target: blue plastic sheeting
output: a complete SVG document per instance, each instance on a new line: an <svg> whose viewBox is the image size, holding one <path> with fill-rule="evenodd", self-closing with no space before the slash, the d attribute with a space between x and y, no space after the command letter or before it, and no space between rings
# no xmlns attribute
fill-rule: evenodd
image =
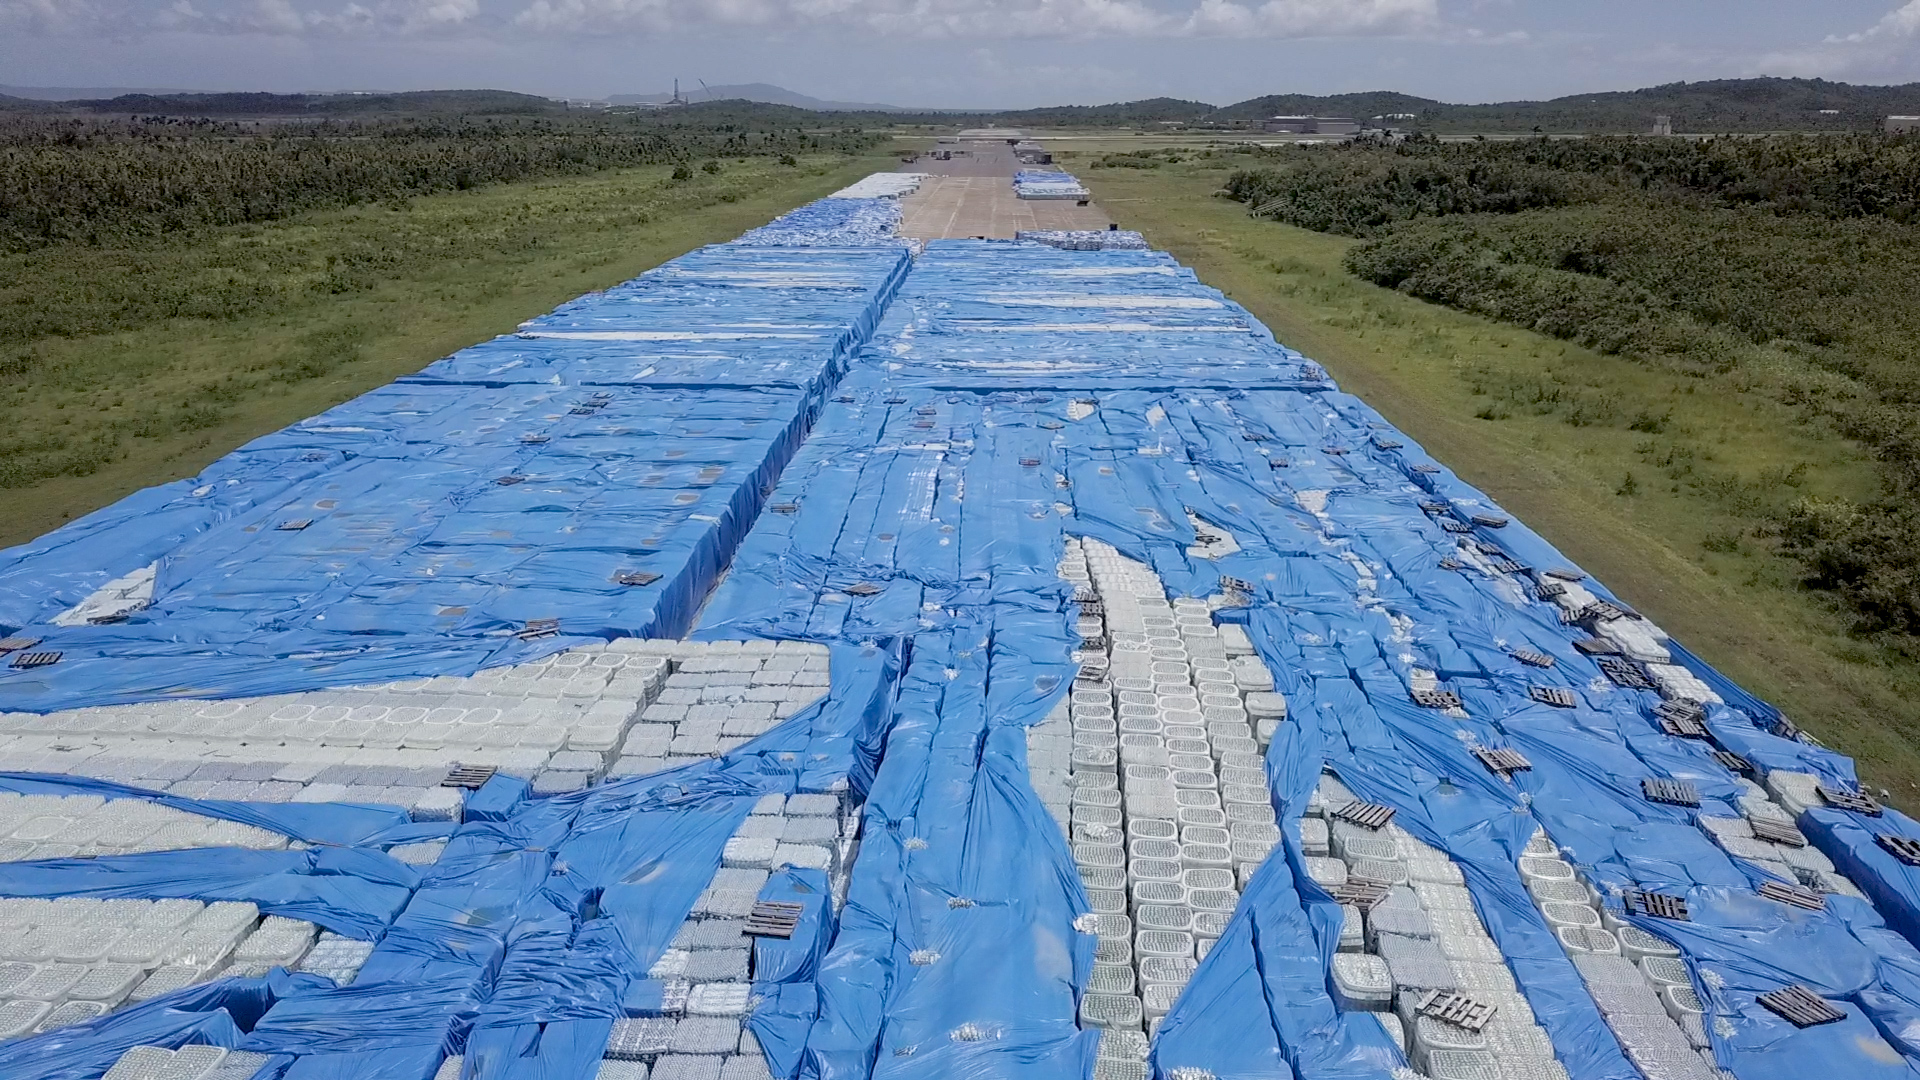
<svg viewBox="0 0 1920 1080"><path fill-rule="evenodd" d="M389 807L316 804L274 804L192 799L84 778L0 773L0 791L32 795L98 795L109 799L138 798L181 811L262 828L315 846L307 850L266 851L220 848L112 856L0 863L0 896L226 900L253 902L266 913L313 922L336 933L362 940L375 940L407 901L420 879L416 870L385 855L381 848L444 836L452 825L410 823L404 813Z"/></svg>
<svg viewBox="0 0 1920 1080"><path fill-rule="evenodd" d="M787 938L765 936L754 939L753 953L754 995L761 1001L749 1019L749 1026L767 1059L771 1073L778 1078L796 1075L805 1043L820 1007L816 982L819 964L833 938L836 922L827 874L816 870L789 869L774 874L759 895L759 900L801 905L801 913L793 933Z"/></svg>
<svg viewBox="0 0 1920 1080"><path fill-rule="evenodd" d="M829 198L810 203L783 215L767 225L744 234L732 243L750 246L818 246L886 244L906 243L895 234L903 216L897 198Z"/></svg>
<svg viewBox="0 0 1920 1080"><path fill-rule="evenodd" d="M1113 297L1112 310L1067 309L1066 320L1106 320L1151 305L1202 326L1232 326L1240 383L1321 387L1289 352L1252 347L1265 331L1162 256L1063 252L1027 245L934 242L772 498L797 510L760 520L703 615L697 637L774 636L839 641L912 634L914 655L866 817L866 838L839 936L821 971L821 1015L809 1040L802 1076L848 1077L934 1069L938 1075L1023 1074L1036 1067L1083 1074L1091 1049L1074 1021L1092 938L1074 926L1086 903L1063 836L1035 799L1024 774L1024 727L1044 719L1072 673L1065 587L1055 570L1066 533L1096 534L1147 558L1180 591L1211 592L1221 569L1187 562L1184 505L1208 505L1207 494L1186 478L1192 462L1161 453L1179 444L1201 410L1153 394L1078 381L1094 370L1121 387L1151 378L1156 332L1105 329L1076 355L1094 362L1047 375L1046 392L961 392L1000 381L991 371L1035 345L1059 355L1061 308L1019 301L1038 296ZM1235 1007L1167 1023L1178 1060L1161 1056L1164 1067L1198 1066L1237 1076L1376 1077L1399 1060L1377 1027L1343 1021L1326 990L1326 962L1334 944L1312 930L1331 915L1306 909L1286 867L1275 863L1244 905L1230 940L1203 969L1228 979L1194 993ZM948 315L1004 325L1007 335L964 337L931 322ZM845 591L859 581L881 587L872 597ZM1011 923L979 921L1022 911Z"/></svg>
<svg viewBox="0 0 1920 1080"><path fill-rule="evenodd" d="M942 241L921 258L886 315L877 339L902 343L888 358L888 385L988 391L1100 389L1186 389L1290 386L1315 389L1325 386L1320 367L1282 346L1251 315L1162 252L1081 252L991 241Z"/></svg>
<svg viewBox="0 0 1920 1080"><path fill-rule="evenodd" d="M86 897L101 899L187 899L254 902L266 913L313 922L337 933L364 940L376 937L398 914L419 878L412 869L374 850L319 848L305 851L260 851L212 849L0 864L0 895L35 898Z"/></svg>
<svg viewBox="0 0 1920 1080"><path fill-rule="evenodd" d="M1388 1042L1384 1029L1370 1017L1342 1012L1327 995L1327 973L1338 942L1342 917L1336 905L1306 902L1308 892L1319 902L1326 899L1297 866L1297 860L1269 857L1249 884L1229 926L1207 955L1153 1041L1154 1074L1164 1076L1181 1067L1203 1067L1221 1079L1382 1075L1404 1063L1398 1047Z"/></svg>
<svg viewBox="0 0 1920 1080"><path fill-rule="evenodd" d="M825 387L874 322L907 263L903 249L780 249L724 246L700 250L609 292L579 299L528 325L523 336L478 347L232 452L193 479L143 491L0 557L0 631L37 637L63 658L51 667L0 670L0 709L38 711L177 696L255 695L434 674L467 674L483 666L523 661L582 641L626 635L678 635L758 510L762 494L802 438ZM153 604L115 625L60 627L48 622L111 579L157 561ZM559 617L559 634L532 643L514 636L528 621ZM662 575L648 586L621 585L613 578L628 571Z"/></svg>
<svg viewBox="0 0 1920 1080"><path fill-rule="evenodd" d="M903 659L897 645L840 645L833 650L830 696L723 758L545 799L530 799L526 783L497 775L469 801L469 821L455 829L440 860L415 872L374 849L330 846L307 851L259 852L218 849L87 860L0 864L0 895L239 899L378 942L351 987L308 976L260 983L228 980L186 990L90 1024L0 1048L0 1075L93 1079L129 1045L205 1041L292 1058L285 1077L303 1080L427 1080L447 1054L465 1051L467 1080L590 1077L613 1020L645 1005L644 973L658 960L720 865L723 847L760 796L840 789L855 763L883 734ZM825 876L792 870L769 881L767 896L813 896L801 931L758 957L759 970L779 1002L808 1003L791 1052L811 1024L818 962L834 932ZM223 1025L213 1013L249 992L257 1006ZM185 810L244 807L160 798ZM307 807L354 819L358 807Z"/></svg>
<svg viewBox="0 0 1920 1080"><path fill-rule="evenodd" d="M474 346L401 380L405 382L464 383L492 386L562 383L600 388L626 386L671 389L779 387L816 393L840 375L847 355L872 332L887 299L910 265L899 249L815 247L746 249L730 244L697 250L603 293L590 294L522 325L517 333Z"/></svg>
<svg viewBox="0 0 1920 1080"><path fill-rule="evenodd" d="M896 791L980 794L1003 766L970 718L967 684L999 685L980 668L1017 650L1026 664L1064 661L1066 636L1004 638L996 624L1010 615L1065 627L1064 592L1053 575L1065 534L1093 535L1150 564L1174 592L1205 596L1223 573L1256 583L1257 603L1241 617L1294 707L1269 756L1277 806L1290 826L1327 762L1362 796L1397 807L1401 824L1460 863L1481 915L1575 1080L1626 1080L1636 1073L1522 886L1515 862L1540 826L1614 899L1627 886L1686 894L1695 922L1634 921L1685 950L1703 997L1735 1033L1713 1036L1719 1060L1741 1077L1785 1080L1811 1060L1860 1077L1909 1071L1919 955L1862 901L1831 895L1827 913L1804 913L1755 896L1762 872L1715 848L1686 811L1645 801L1641 778L1688 778L1703 791L1703 813L1737 814L1738 787L1702 744L1664 736L1650 714L1656 695L1613 687L1519 568L1569 565L1522 525L1468 521L1495 509L1293 354L1272 345L1256 321L1159 255L1060 252L1023 245L933 242L773 497L797 512L760 521L701 619L702 636L762 635L850 641L911 634L915 654L869 814L869 836L841 935L822 970L822 1016L809 1041L805 1075L845 1077L906 1067L919 1069L1016 1070L1067 1043L1051 971L1024 972L984 1001L957 987L931 1006L911 990L979 956L1022 953L1030 933L1061 934L1074 911L1044 899L1072 871L1052 822L1009 816L999 831L968 834L966 858L1018 867L972 887L1008 891L1052 915L1000 934L948 938L932 971L903 968L900 951L927 940L926 906L914 903L915 848L889 854L877 840L917 832L884 828ZM1303 1077L1377 1076L1395 1057L1375 1035L1341 1022L1326 995L1324 966L1337 925L1330 900L1299 873L1293 840L1283 865L1265 867L1225 939L1165 1023L1155 1069L1198 1066L1241 1076L1284 1065ZM1843 775L1845 761L1813 746L1765 735L1771 711L1727 707L1713 717L1769 766ZM1848 1023L1797 1031L1754 1003L1754 996L1791 980L1848 1002ZM1414 668L1434 671L1466 701L1464 720L1417 708L1407 694ZM1190 557L1189 509L1239 542L1242 552L1213 562ZM1517 747L1534 762L1511 786L1491 776L1468 752L1473 745ZM1830 852L1871 854L1872 843L1822 826L1823 810L1807 828ZM1224 326L1221 370L1180 351L1198 333ZM994 712L988 731L1038 722L1047 702ZM1249 962L1266 988L1265 1029L1246 1013ZM1572 690L1578 707L1563 711L1531 700L1532 684ZM933 732L965 746L949 779ZM1525 647L1555 658L1550 671L1522 666L1510 653ZM1894 815L1840 819L1859 830L1905 824ZM1471 547L1420 508L1440 501ZM1719 677L1676 648L1674 660L1707 680ZM881 586L871 597L845 591L857 581ZM1858 858L1863 877L1892 870ZM1035 853L1050 854L1051 872L1031 868Z"/></svg>
<svg viewBox="0 0 1920 1080"><path fill-rule="evenodd" d="M865 812L863 847L837 938L819 973L819 1018L807 1043L801 1076L829 1078L982 1075L1035 1078L1086 1075L1097 1044L1074 1024L1077 991L1091 970L1094 939L1072 925L1087 903L1064 842L1024 777L1024 718L1042 716L1068 684L1063 625L1050 611L1009 611L990 628L918 636L887 739L885 759Z"/></svg>
<svg viewBox="0 0 1920 1080"><path fill-rule="evenodd" d="M1439 570L1439 557L1463 550L1416 505L1437 495L1462 515L1491 510L1484 498L1445 474L1411 471L1424 457L1377 435L1385 424L1353 399L1326 394L1319 429L1274 450L1291 456L1290 486L1327 493L1313 526L1327 554L1308 552L1294 572L1256 576L1267 604L1252 613L1250 630L1292 703L1291 718L1268 757L1287 808L1297 813L1313 780L1298 763L1327 759L1360 797L1397 807L1397 822L1460 862L1483 917L1573 1076L1633 1076L1520 884L1514 861L1538 824L1618 907L1619 889L1637 887L1685 895L1695 913L1692 924L1633 920L1682 947L1699 974L1702 996L1735 1026L1735 1037L1714 1039L1721 1062L1743 1077L1791 1076L1795 1054L1808 1054L1871 1076L1910 1067L1858 1024L1796 1031L1753 1003L1757 994L1798 980L1836 997L1859 999L1882 1031L1901 1031L1913 1013L1912 950L1884 933L1867 905L1834 895L1824 916L1761 900L1750 891L1765 876L1714 847L1685 810L1648 802L1640 790L1641 778L1670 777L1693 781L1707 802L1698 813L1737 816L1738 787L1699 743L1665 737L1651 720L1652 694L1616 689L1570 641L1583 636L1520 587L1526 576L1498 570L1483 549L1480 570ZM1475 540L1538 568L1568 563L1518 524L1478 530ZM1409 701L1409 672L1416 666L1437 672L1464 701L1467 718L1442 717ZM1492 776L1468 754L1472 746L1516 747L1534 764L1510 786ZM1530 700L1530 685L1555 685L1575 693L1577 708L1563 711ZM1556 658L1551 671L1525 667L1509 654L1526 647Z"/></svg>
<svg viewBox="0 0 1920 1080"><path fill-rule="evenodd" d="M1374 1023L1337 1010L1326 986L1338 909L1303 873L1293 827L1324 765L1460 864L1479 912L1574 1080L1630 1080L1636 1073L1521 885L1516 856L1538 827L1617 905L1629 886L1685 895L1693 921L1632 920L1682 949L1705 1002L1717 1060L1744 1080L1911 1075L1920 1059L1920 881L1878 849L1876 832L1920 836L1909 818L1811 810L1801 826L1875 901L1832 895L1821 913L1759 899L1764 872L1711 844L1696 815L1736 815L1743 790L1700 743L1667 737L1651 717L1655 694L1613 686L1523 569L1566 565L1559 553L1426 457L1238 308L1163 255L1009 243L933 242L888 310L906 255L889 248L711 248L615 292L577 302L505 339L238 451L195 482L146 492L0 559L0 624L39 626L109 578L161 558L156 605L124 624L45 631L60 665L0 676L0 703L43 709L172 693L236 693L472 669L583 639L681 627L751 521L696 634L831 642L834 685L827 700L721 759L543 800L503 776L476 793L439 862L416 873L376 851L414 828L354 809L170 803L344 846L261 857L205 851L0 868L0 889L33 895L248 895L379 940L350 988L307 977L216 983L0 1051L0 1075L75 1080L135 1042L208 1041L282 1055L285 1080L425 1080L447 1052L466 1052L465 1080L570 1080L591 1074L613 1019L659 1004L648 971L719 864L724 843L761 794L850 788L867 796L862 854L837 928L821 902L793 943L767 947L755 1026L776 1069L822 1080L1086 1076L1096 1042L1075 1020L1095 944L1069 848L1026 777L1025 734L1069 690L1076 641L1057 564L1066 535L1094 536L1151 565L1175 594L1208 595L1224 573L1253 584L1253 605L1235 612L1292 704L1267 759L1286 844L1258 871L1227 930L1160 1029L1154 1075L1201 1067L1224 1079L1373 1080L1401 1063ZM1725 699L1708 716L1717 739L1758 766L1850 781L1846 759L1780 734L1781 717L1669 642L1673 658ZM1844 1007L1842 1023L1795 1030L1754 1000L1786 982L1803 982ZM1419 708L1408 698L1415 671L1433 672L1465 705L1459 716ZM1703 796L1698 813L1645 800L1643 777L1689 779ZM1472 746L1518 748L1533 764L1508 784L1471 757ZM1192 556L1192 513L1241 546L1216 562ZM614 568L665 573L641 598L602 583ZM561 636L529 645L507 636L527 619L561 614ZM768 897L821 887L802 873L771 880ZM1571 691L1572 710L1533 701L1533 685ZM754 516L775 478L781 514ZM1553 657L1549 670L1512 659L1523 648ZM11 775L10 791L56 781Z"/></svg>

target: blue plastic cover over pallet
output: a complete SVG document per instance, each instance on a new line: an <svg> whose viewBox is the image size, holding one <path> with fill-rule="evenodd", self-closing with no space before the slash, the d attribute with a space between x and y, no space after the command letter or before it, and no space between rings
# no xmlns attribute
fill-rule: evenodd
<svg viewBox="0 0 1920 1080"><path fill-rule="evenodd" d="M0 704L35 711L174 696L228 697L456 672L532 658L582 640L678 634L760 507L762 492L797 446L851 349L869 333L908 263L901 247L781 248L720 246L696 251L607 292L580 298L522 328L236 450L190 479L141 492L0 556L0 625L32 630L62 662L33 670L0 668ZM64 627L48 623L108 581L146 564L157 564L152 604L111 625ZM515 633L536 619L559 619L558 633L529 643ZM654 584L624 585L617 574L659 574Z"/></svg>
<svg viewBox="0 0 1920 1080"><path fill-rule="evenodd" d="M0 558L0 628L46 639L60 663L0 673L0 709L39 711L171 695L261 694L511 663L588 639L653 634L809 640L834 645L834 687L824 703L715 761L545 799L503 776L475 794L462 825L429 825L370 808L202 802L53 776L0 775L0 790L104 792L243 822L319 846L290 852L191 851L0 864L0 896L240 897L380 944L353 986L285 974L210 984L0 1049L7 1077L94 1080L131 1045L205 1042L275 1055L261 1075L298 1080L427 1080L447 1053L464 1050L469 1080L591 1076L613 1024L659 996L647 976L757 797L849 782L866 800L863 844L844 911L802 901L804 932L760 958L753 1028L776 1075L856 1080L881 1076L1086 1077L1097 1041L1077 1020L1096 941L1071 851L1028 779L1025 735L1070 691L1079 641L1057 565L1068 537L1097 538L1149 566L1176 595L1204 596L1239 578L1251 604L1218 614L1241 622L1291 706L1265 758L1286 841L1247 883L1238 910L1160 1027L1151 1062L1159 1076L1381 1078L1404 1061L1378 1026L1335 1005L1326 974L1342 925L1337 905L1309 876L1295 829L1324 766L1462 869L1476 909L1573 1080L1629 1080L1639 1074L1520 881L1519 852L1541 827L1619 917L1678 946L1706 1009L1714 1057L1742 1080L1910 1075L1920 1058L1920 873L1884 850L1879 835L1920 836L1905 815L1811 807L1799 825L1872 899L1834 893L1814 912L1759 897L1767 872L1713 845L1698 817L1737 816L1742 789L1705 743L1663 733L1652 692L1616 686L1539 593L1537 570L1569 563L1164 254L935 241L911 268L901 247L832 245L884 212L810 209L740 245L705 249L239 451L193 480L139 494ZM1850 789L1849 761L1773 731L1778 715L1670 642L1672 662L1713 692L1705 724L1762 774L1802 773ZM106 626L48 625L108 580L158 561L153 606ZM1841 1022L1798 1029L1757 1000L1792 981L1839 1007ZM1687 923L1625 913L1627 889L1684 897ZM448 837L440 860L416 871L385 853L395 842ZM1436 673L1461 706L1443 713L1410 701L1416 671ZM1699 809L1648 801L1647 776L1691 783ZM1195 556L1196 518L1232 535L1237 552ZM798 871L769 879L764 898L806 897L821 884ZM1517 748L1531 768L1490 774L1474 748ZM523 642L514 631L545 616L561 619L558 635ZM612 574L644 564L663 576L649 586L615 585ZM1572 709L1538 700L1543 684L1571 695Z"/></svg>

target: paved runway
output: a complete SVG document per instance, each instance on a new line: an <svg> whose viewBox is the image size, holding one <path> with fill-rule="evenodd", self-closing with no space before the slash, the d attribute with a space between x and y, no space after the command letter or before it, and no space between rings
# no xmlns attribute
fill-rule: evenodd
<svg viewBox="0 0 1920 1080"><path fill-rule="evenodd" d="M900 234L920 239L981 237L1011 239L1019 229L1106 229L1110 219L1095 206L1079 206L1068 200L1020 200L1014 195L1010 180L1019 166L1005 143L942 144L956 153L950 162L923 157L901 169L934 174L916 193L902 200L904 218Z"/></svg>

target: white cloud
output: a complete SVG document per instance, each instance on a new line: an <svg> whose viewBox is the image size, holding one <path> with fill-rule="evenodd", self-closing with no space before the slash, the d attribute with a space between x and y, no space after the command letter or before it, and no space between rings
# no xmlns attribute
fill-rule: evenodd
<svg viewBox="0 0 1920 1080"><path fill-rule="evenodd" d="M330 7L297 4L294 0L213 0L198 5L191 0L103 5L92 0L0 0L0 27L12 26L43 35L97 34L118 38L154 32L328 36L409 35L445 30L482 22L481 0L352 0Z"/></svg>
<svg viewBox="0 0 1920 1080"><path fill-rule="evenodd" d="M1375 0L1363 4L1341 0L1271 0L1257 4L1245 4L1227 0L1202 0L1200 6L1193 11L1183 29L1193 34L1250 35L1282 37L1392 33L1434 29L1439 23L1439 14L1434 0Z"/></svg>
<svg viewBox="0 0 1920 1080"><path fill-rule="evenodd" d="M1873 26L1855 34L1840 36L1830 36L1827 41L1833 44L1857 44L1892 38L1912 38L1920 34L1920 0L1911 0L1907 4L1889 13Z"/></svg>
<svg viewBox="0 0 1920 1080"><path fill-rule="evenodd" d="M843 26L895 37L936 39L969 38L1236 36L1283 37L1402 33L1425 30L1439 25L1438 0L1267 0L1248 4L1232 0L1199 0L1198 4L1147 3L1142 0L533 0L514 17L517 24L534 29L574 32L635 26L653 29L703 25L777 27Z"/></svg>
<svg viewBox="0 0 1920 1080"><path fill-rule="evenodd" d="M67 33L86 29L100 22L104 14L87 0L0 0L0 27L11 26L42 34Z"/></svg>
<svg viewBox="0 0 1920 1080"><path fill-rule="evenodd" d="M1753 70L1757 73L1809 77L1840 77L1906 79L1915 75L1913 50L1916 39L1920 39L1920 0L1910 0L1862 31L1841 35L1830 35L1818 44L1769 53L1761 57Z"/></svg>
<svg viewBox="0 0 1920 1080"><path fill-rule="evenodd" d="M1209 38L1259 39L1400 35L1451 38L1471 31L1443 25L1437 0L0 0L0 25L43 35L90 34L124 38L159 32L297 37L357 37L480 34L506 40L529 33L559 35L739 28L773 31L849 31L902 40L1134 39Z"/></svg>

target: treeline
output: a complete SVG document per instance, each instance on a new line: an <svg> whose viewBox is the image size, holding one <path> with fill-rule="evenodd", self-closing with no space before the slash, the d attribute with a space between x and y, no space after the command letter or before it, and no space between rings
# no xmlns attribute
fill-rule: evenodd
<svg viewBox="0 0 1920 1080"><path fill-rule="evenodd" d="M1380 285L1640 361L1706 377L1724 377L1741 392L1760 392L1869 447L1881 469L1883 495L1863 504L1780 488L1745 499L1762 533L1802 564L1808 584L1844 599L1863 631L1920 636L1920 356L1920 289L1920 139L1837 136L1726 140L1627 140L1350 147L1262 154L1261 167L1234 173L1226 190L1264 217L1365 239L1347 254L1348 270Z"/></svg>
<svg viewBox="0 0 1920 1080"><path fill-rule="evenodd" d="M684 127L663 130L613 122L511 119L261 124L204 121L185 123L158 117L113 122L10 114L0 118L0 252L22 252L60 243L105 244L182 230L278 219L301 211L398 200L498 183L654 164L827 151L858 152L875 146L882 137L853 130L826 134Z"/></svg>
<svg viewBox="0 0 1920 1080"><path fill-rule="evenodd" d="M1687 207L1758 207L1778 214L1835 217L1883 217L1900 222L1920 219L1920 138L1845 135L1709 139L1606 138L1475 143L1414 139L1392 145L1364 142L1312 149L1284 148L1260 154L1286 166L1245 170L1230 177L1228 191L1259 213L1318 230L1366 238L1402 220L1474 213L1505 213L1578 204L1611 203L1636 194Z"/></svg>

